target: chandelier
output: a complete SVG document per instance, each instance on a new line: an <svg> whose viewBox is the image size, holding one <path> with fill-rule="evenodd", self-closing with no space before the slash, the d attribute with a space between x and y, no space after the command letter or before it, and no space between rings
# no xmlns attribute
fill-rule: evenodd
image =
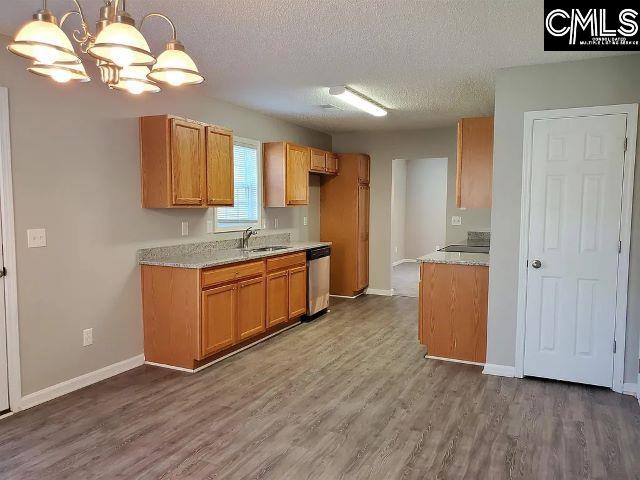
<svg viewBox="0 0 640 480"><path fill-rule="evenodd" d="M157 59L151 52L147 41L137 28L134 20L126 10L125 0L106 0L100 11L94 34L90 30L86 17L78 0L72 0L76 8L64 14L59 21L47 7L47 0L43 0L42 9L33 14L33 19L21 28L8 48L10 52L33 61L27 70L32 73L49 78L59 83L91 81L80 58L75 52L71 41L61 28L70 17L79 16L80 28L73 31L72 38L79 46L80 51L95 59L102 81L112 89L125 91L135 95L147 92L158 93L164 85L175 87L202 83L204 79L194 62L186 52L182 43L178 41L175 25L166 15L153 12L144 16L140 22L140 29L149 18L159 18L169 23L173 36Z"/></svg>

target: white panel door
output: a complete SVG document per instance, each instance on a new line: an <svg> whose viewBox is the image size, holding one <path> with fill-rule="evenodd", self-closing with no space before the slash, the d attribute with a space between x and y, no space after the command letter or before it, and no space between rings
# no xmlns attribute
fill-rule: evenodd
<svg viewBox="0 0 640 480"><path fill-rule="evenodd" d="M613 353L615 325L616 295L626 123L626 114L617 114L541 120L535 120L533 130L527 295L525 334L524 374L541 377L611 387L613 380Z"/></svg>

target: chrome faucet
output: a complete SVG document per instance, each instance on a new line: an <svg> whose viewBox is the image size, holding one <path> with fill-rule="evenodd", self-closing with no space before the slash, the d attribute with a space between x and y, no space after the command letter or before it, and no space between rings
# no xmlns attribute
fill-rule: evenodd
<svg viewBox="0 0 640 480"><path fill-rule="evenodd" d="M251 236L256 235L258 234L258 230L253 227L250 227L243 231L242 242L242 247L244 250L248 249L248 242Z"/></svg>

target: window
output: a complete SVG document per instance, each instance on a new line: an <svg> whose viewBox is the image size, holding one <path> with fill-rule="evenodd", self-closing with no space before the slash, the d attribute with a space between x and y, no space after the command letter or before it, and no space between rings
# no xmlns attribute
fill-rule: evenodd
<svg viewBox="0 0 640 480"><path fill-rule="evenodd" d="M237 231L252 227L261 228L262 207L261 188L261 144L257 141L239 138L234 138L234 207L220 207L215 209L215 219L216 231Z"/></svg>

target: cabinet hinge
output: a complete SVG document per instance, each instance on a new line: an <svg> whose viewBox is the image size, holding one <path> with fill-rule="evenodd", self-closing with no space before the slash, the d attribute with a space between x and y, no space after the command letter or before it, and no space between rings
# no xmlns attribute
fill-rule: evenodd
<svg viewBox="0 0 640 480"><path fill-rule="evenodd" d="M627 152L628 146L628 139L629 138L625 137L624 142L624 152Z"/></svg>
<svg viewBox="0 0 640 480"><path fill-rule="evenodd" d="M615 339L613 342L613 352L614 354L617 353L617 343Z"/></svg>

